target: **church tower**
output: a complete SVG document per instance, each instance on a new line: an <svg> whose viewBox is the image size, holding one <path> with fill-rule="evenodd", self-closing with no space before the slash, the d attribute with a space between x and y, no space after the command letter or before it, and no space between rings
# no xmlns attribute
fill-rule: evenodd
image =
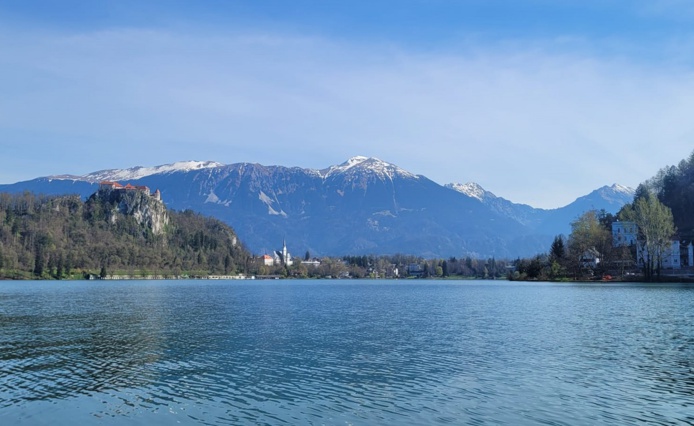
<svg viewBox="0 0 694 426"><path fill-rule="evenodd" d="M283 245L281 253L281 257L284 264L288 266L292 266L293 262L291 258L291 254L288 252L286 244L286 239L287 238L283 239Z"/></svg>

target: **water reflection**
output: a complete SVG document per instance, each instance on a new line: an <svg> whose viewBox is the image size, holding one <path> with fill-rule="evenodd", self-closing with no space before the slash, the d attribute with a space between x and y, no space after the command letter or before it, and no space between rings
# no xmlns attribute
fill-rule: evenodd
<svg viewBox="0 0 694 426"><path fill-rule="evenodd" d="M114 423L265 424L328 424L535 423L568 424L644 422L662 424L693 422L694 356L693 288L683 286L618 286L481 283L383 284L297 281L268 284L181 282L0 284L0 403L4 419L32 423L74 423L76 418Z"/></svg>

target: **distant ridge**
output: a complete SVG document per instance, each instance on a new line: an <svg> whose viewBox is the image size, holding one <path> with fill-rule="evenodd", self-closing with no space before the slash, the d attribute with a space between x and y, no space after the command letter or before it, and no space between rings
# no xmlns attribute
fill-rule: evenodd
<svg viewBox="0 0 694 426"><path fill-rule="evenodd" d="M124 169L110 169L93 172L83 176L67 175L61 175L49 176L48 179L68 180L83 181L93 183L97 183L103 181L134 180L153 175L158 174L180 172L186 172L210 168L221 167L223 164L211 161L182 161L169 164L152 167L137 166L132 168Z"/></svg>
<svg viewBox="0 0 694 426"><path fill-rule="evenodd" d="M510 217L527 226L535 232L543 234L568 234L570 230L570 224L584 212L590 210L604 210L609 213L615 213L624 205L632 201L636 190L619 184L607 185L593 191L589 194L578 198L573 202L563 207L552 209L541 209L522 204L517 204L495 195L473 182L463 184L448 184L447 187L478 200L497 213Z"/></svg>
<svg viewBox="0 0 694 426"><path fill-rule="evenodd" d="M77 193L84 197L94 192L96 184L103 180L121 180L160 189L167 207L179 210L189 209L219 218L234 227L242 241L255 253L269 252L285 237L290 250L296 253L308 251L315 255L380 254L404 253L432 257L466 256L512 258L546 252L554 235L569 232L571 222L587 209L603 209L613 214L633 198L633 190L617 184L600 188L562 208L546 210L515 203L495 195L475 183L442 185L375 157L355 156L342 163L319 170L247 163L223 164L212 161L186 161L151 167L103 170L81 176L65 175L45 177L9 185L0 185L0 191L15 192L29 191L47 194Z"/></svg>

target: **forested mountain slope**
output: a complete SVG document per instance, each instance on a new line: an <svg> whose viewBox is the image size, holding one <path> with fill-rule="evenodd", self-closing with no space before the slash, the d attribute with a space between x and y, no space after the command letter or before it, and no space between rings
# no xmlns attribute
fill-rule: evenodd
<svg viewBox="0 0 694 426"><path fill-rule="evenodd" d="M658 197L660 201L671 209L673 215L676 228L681 239L692 241L694 238L694 151L688 158L683 160L676 166L669 166L660 170L657 175L645 183L645 186L651 189Z"/></svg>
<svg viewBox="0 0 694 426"><path fill-rule="evenodd" d="M99 191L85 202L78 196L37 196L27 192L19 195L0 194L0 276L22 278L57 278L80 277L86 274L118 273L136 275L163 274L230 274L244 271L249 256L232 229L220 221L188 211L180 213L166 210L163 203L139 191L121 195L106 191Z"/></svg>

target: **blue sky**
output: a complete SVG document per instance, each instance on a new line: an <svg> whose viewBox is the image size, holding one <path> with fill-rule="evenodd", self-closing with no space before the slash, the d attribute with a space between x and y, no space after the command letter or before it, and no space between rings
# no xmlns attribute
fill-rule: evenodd
<svg viewBox="0 0 694 426"><path fill-rule="evenodd" d="M6 0L0 3L0 146L4 158L0 182L9 183L52 174L83 174L102 169L155 165L192 159L323 168L356 155L374 156L441 183L474 181L501 197L539 207L558 207L605 184L637 185L665 165L676 164L694 150L694 3L683 0L548 0L250 1L56 1Z"/></svg>

